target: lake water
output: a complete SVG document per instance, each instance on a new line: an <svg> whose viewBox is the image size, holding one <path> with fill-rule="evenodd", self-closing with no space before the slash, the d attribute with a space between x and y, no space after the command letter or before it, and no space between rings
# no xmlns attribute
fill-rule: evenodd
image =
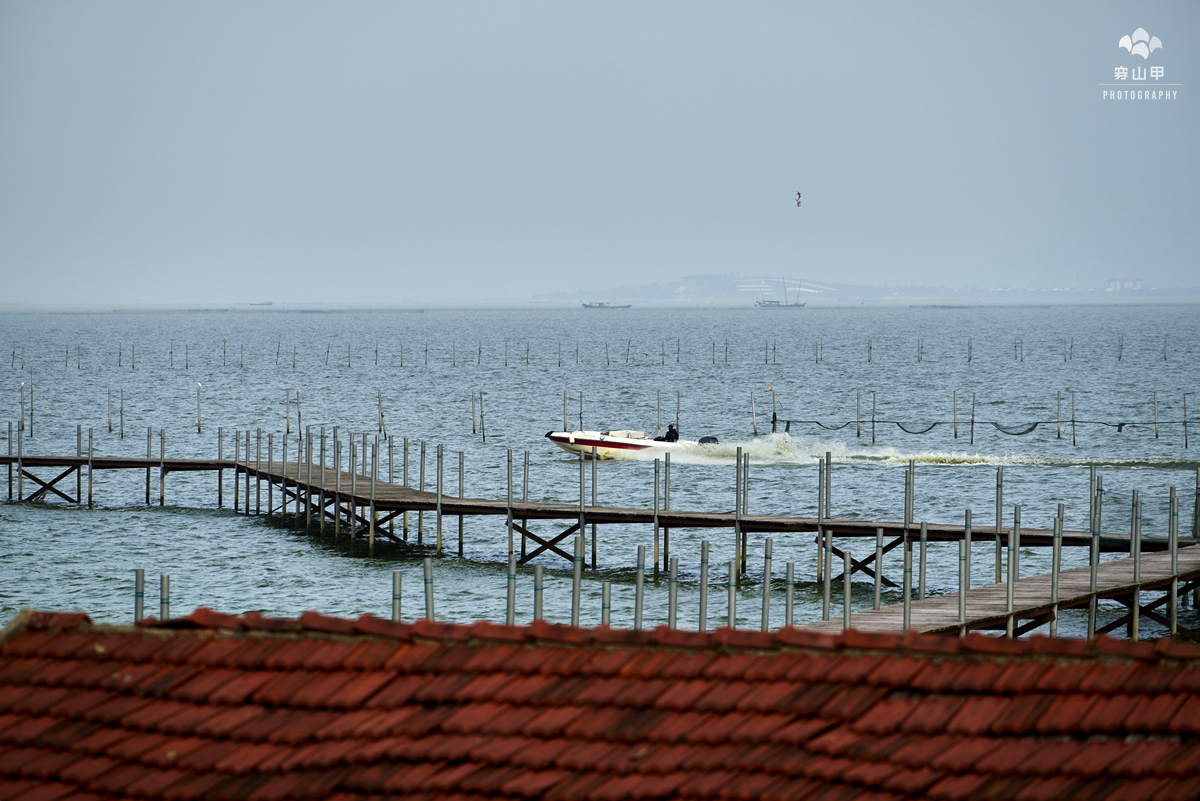
<svg viewBox="0 0 1200 801"><path fill-rule="evenodd" d="M20 384L26 389L26 454L75 453L77 424L92 430L96 454L145 456L147 427L164 430L168 456L215 457L220 426L229 457L235 429L282 433L298 392L302 425L377 435L380 398L400 481L402 438L409 437L412 483L422 440L428 447L427 483L432 486L435 445L447 451L446 492L457 495L457 453L465 453L467 496L502 498L506 488L506 451L513 448L519 494L523 453L530 452L530 500L578 502L578 464L542 436L563 426L563 392L568 393L567 425L587 429L654 429L678 418L684 438L715 434L722 445L704 456L673 456L671 507L715 511L733 509L734 453L739 445L751 455L750 513L815 515L818 456L833 453L832 515L871 520L902 519L905 466L917 462L915 520L960 522L967 507L982 525L995 520L995 467L1005 466L1005 522L1019 503L1025 527L1049 527L1058 503L1065 503L1067 528L1086 528L1088 468L1095 464L1105 480L1105 531L1127 531L1131 491L1140 489L1146 535L1165 535L1169 486L1180 492L1182 526L1191 528L1198 443L1183 447L1183 401L1200 377L1200 317L1195 306L885 308L812 306L802 309L498 309L312 312L271 310L5 314L0 316L11 350L0 398L0 436L22 417ZM25 607L84 610L103 622L129 622L133 613L133 569L170 574L174 614L205 604L224 611L293 616L310 607L334 615L390 614L391 571L402 572L404 618L422 615L421 548L380 543L372 559L363 548L231 510L232 478L226 473L225 508L218 508L214 474L170 474L164 507L144 505L144 473L97 471L92 510L60 501L0 504L0 620ZM466 556L435 560L436 616L453 621L504 620L507 534L502 516L466 520ZM636 546L653 544L649 527L601 526L598 571L585 572L582 623L599 622L601 580L613 582L613 624L631 626ZM782 623L784 563L796 562L798 620L820 618L813 535L775 536L774 625ZM731 531L673 530L671 551L681 560L680 621L695 628L700 542L711 537L715 564L733 558ZM651 507L654 463L645 459L598 464L600 504ZM742 625L758 625L763 538L754 534L739 608ZM546 556L546 617L569 620L570 565ZM929 579L933 592L955 591L957 544L932 544ZM667 582L647 581L646 626L666 621ZM725 615L724 570L713 569L709 626ZM1023 437L995 429L1071 417L1072 397L1077 420L1137 425L1077 424L1044 424ZM975 544L973 583L991 582L991 544ZM520 568L517 619L532 614L532 568ZM488 441L472 433L472 394L483 393ZM1026 549L1022 575L1048 571L1049 551ZM804 421L771 434L772 404L781 419L851 425L833 431ZM854 604L870 606L871 579L855 576ZM1059 631L1082 634L1084 617L1067 612ZM1067 567L1086 563L1084 551L1071 548L1063 559ZM865 556L873 540L838 541ZM885 572L899 579L899 550L890 554ZM881 421L900 421L912 432L946 420L920 436ZM533 524L542 535L556 529L548 522ZM971 398L977 422L970 442ZM198 384L202 430L196 430Z"/></svg>

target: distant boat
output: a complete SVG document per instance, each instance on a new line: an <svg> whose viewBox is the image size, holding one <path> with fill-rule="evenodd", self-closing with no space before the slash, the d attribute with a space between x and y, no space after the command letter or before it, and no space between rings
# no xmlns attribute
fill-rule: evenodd
<svg viewBox="0 0 1200 801"><path fill-rule="evenodd" d="M272 306L274 302L270 301L262 302L255 303L253 302L247 304L250 306Z"/></svg>
<svg viewBox="0 0 1200 801"><path fill-rule="evenodd" d="M621 305L617 305L604 302L598 302L594 303L582 302L582 307L589 309L624 309L631 308L631 304Z"/></svg>
<svg viewBox="0 0 1200 801"><path fill-rule="evenodd" d="M782 279L784 297L784 301L766 299L761 296L756 300L755 307L766 308L803 308L806 304L798 301L800 289L798 284L797 297L797 301L792 303L787 302L788 294L787 296L786 277Z"/></svg>

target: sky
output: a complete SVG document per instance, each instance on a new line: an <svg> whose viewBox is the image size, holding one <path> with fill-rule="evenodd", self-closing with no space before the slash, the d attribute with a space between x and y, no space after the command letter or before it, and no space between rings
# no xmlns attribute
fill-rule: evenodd
<svg viewBox="0 0 1200 801"><path fill-rule="evenodd" d="M1108 2L423 2L53 2L6 0L0 4L0 303L395 303L519 301L541 292L665 281L696 274L782 275L855 284L951 286L1100 286L1112 278L1138 278L1156 286L1200 286L1200 4ZM1140 27L1162 44L1146 59L1117 46ZM1114 70L1163 67L1162 78L1118 80ZM1104 99L1103 92L1154 90L1155 100Z"/></svg>

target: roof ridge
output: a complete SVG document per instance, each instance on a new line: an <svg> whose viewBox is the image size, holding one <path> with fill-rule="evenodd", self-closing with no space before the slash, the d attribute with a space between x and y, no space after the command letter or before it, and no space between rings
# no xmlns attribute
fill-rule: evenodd
<svg viewBox="0 0 1200 801"><path fill-rule="evenodd" d="M463 644L554 645L567 648L625 647L687 651L728 651L740 653L907 653L946 658L1003 660L1053 659L1094 661L1097 657L1124 662L1200 661L1200 644L1166 639L1136 642L1102 635L1091 641L1074 638L1052 638L1036 634L1026 639L1008 639L971 631L964 637L948 634L924 634L912 629L902 634L848 630L836 634L789 627L770 632L722 627L704 633L670 628L664 625L641 630L611 628L605 625L589 628L538 620L527 626L480 621L470 624L417 620L410 623L390 621L367 613L355 618L340 618L309 610L294 618L267 617L255 612L239 615L224 614L203 606L184 617L160 621L150 616L133 625L95 624L86 613L22 609L0 633L0 644L26 630L77 629L130 633L136 631L212 632L252 636L299 637L317 635L333 638L368 638L419 643Z"/></svg>

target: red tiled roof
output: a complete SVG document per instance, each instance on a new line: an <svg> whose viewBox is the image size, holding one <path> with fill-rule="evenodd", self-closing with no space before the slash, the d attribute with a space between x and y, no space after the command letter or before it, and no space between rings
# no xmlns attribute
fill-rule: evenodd
<svg viewBox="0 0 1200 801"><path fill-rule="evenodd" d="M351 621L306 613L296 620L228 616L201 608L187 618L132 627L96 626L80 613L22 612L4 632L0 648L0 801L87 801L120 798L220 801L322 798L338 801L395 796L417 799L544 798L552 800L650 798L798 799L995 798L1035 799L1200 798L1200 646L1167 641L1134 643L1103 637L1095 641L873 634L851 631L839 636L789 629L774 633L584 630L540 622L529 627L388 622L367 616Z"/></svg>

